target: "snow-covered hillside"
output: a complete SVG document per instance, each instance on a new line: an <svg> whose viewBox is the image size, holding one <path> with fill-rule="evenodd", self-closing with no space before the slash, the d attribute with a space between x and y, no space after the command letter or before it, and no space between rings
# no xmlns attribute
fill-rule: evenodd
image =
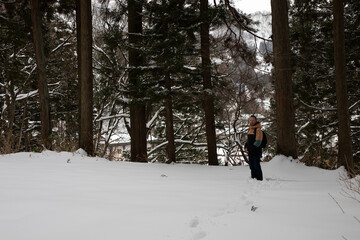
<svg viewBox="0 0 360 240"><path fill-rule="evenodd" d="M251 15L251 19L259 23L256 28L258 30L257 35L266 39L269 39L272 34L271 17L271 13L269 12L256 12L252 14Z"/></svg>
<svg viewBox="0 0 360 240"><path fill-rule="evenodd" d="M327 240L350 239L355 240L360 239L360 203L341 194L343 188L338 176L344 174L344 170L328 171L312 167L306 167L300 163L278 156L268 163L262 163L264 177L268 180L261 182L250 179L248 166L228 167L215 167L195 165L178 165L146 164L122 162L110 162L104 159L86 157L80 153L58 153L48 151L41 153L22 153L0 156L0 239L9 240L77 240L148 239L152 240L211 239L215 240L262 239L287 240L322 239Z"/></svg>
<svg viewBox="0 0 360 240"><path fill-rule="evenodd" d="M273 50L271 39L272 33L272 27L271 22L272 20L270 12L254 12L250 17L256 24L250 26L257 31L251 33L244 31L242 32L242 36L246 43L253 48L257 47L257 58L259 65L256 71L260 70L266 72L270 74L272 66L267 63L264 59L264 57L267 58L269 54L271 54Z"/></svg>

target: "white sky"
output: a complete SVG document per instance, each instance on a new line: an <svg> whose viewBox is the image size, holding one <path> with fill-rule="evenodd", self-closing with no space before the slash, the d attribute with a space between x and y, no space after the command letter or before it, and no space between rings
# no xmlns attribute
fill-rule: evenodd
<svg viewBox="0 0 360 240"><path fill-rule="evenodd" d="M233 0L234 5L240 10L246 13L253 13L259 11L266 11L270 12L271 10L271 0Z"/></svg>

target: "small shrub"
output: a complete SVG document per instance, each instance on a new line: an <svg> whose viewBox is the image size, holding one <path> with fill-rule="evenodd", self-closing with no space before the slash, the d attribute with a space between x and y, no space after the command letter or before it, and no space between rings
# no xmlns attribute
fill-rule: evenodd
<svg viewBox="0 0 360 240"><path fill-rule="evenodd" d="M360 203L360 175L357 175L357 176L353 178L349 178L346 174L342 174L344 175L340 175L340 180L344 187L342 190L342 194L347 197L352 199Z"/></svg>

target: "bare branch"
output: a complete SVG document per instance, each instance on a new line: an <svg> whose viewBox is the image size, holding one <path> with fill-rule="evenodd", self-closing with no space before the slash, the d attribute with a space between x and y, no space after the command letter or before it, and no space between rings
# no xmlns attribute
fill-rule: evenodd
<svg viewBox="0 0 360 240"><path fill-rule="evenodd" d="M116 115L108 116L97 119L96 122L99 122L104 120L108 120L116 118L130 118L130 115L128 114L118 114Z"/></svg>
<svg viewBox="0 0 360 240"><path fill-rule="evenodd" d="M66 39L60 44L51 51L50 54L52 54L58 50L62 47L66 45L66 44L69 40L71 37L70 35L67 39Z"/></svg>
<svg viewBox="0 0 360 240"><path fill-rule="evenodd" d="M164 107L160 107L160 109L156 112L152 118L146 125L147 128L149 129L153 124L158 117L161 111L162 111L166 108Z"/></svg>
<svg viewBox="0 0 360 240"><path fill-rule="evenodd" d="M314 110L327 111L337 111L337 109L335 108L322 108L309 105L300 99L298 99L303 105L309 108L316 109Z"/></svg>
<svg viewBox="0 0 360 240"><path fill-rule="evenodd" d="M331 198L332 198L342 211L343 213L344 215L345 213L343 209L340 205L330 193L328 193Z"/></svg>

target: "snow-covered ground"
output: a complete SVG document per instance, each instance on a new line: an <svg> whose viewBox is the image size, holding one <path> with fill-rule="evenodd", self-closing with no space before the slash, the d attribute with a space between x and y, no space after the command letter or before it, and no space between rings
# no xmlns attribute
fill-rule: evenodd
<svg viewBox="0 0 360 240"><path fill-rule="evenodd" d="M99 158L89 158L77 153L58 153L48 151L41 153L22 153L0 156L0 240L110 240L115 239L136 240L195 239L230 240L235 239L258 240L312 240L337 240L341 239L356 240L360 239L360 203L341 194L344 188L339 180L339 176L344 174L344 170L328 171L312 167L308 167L284 157L278 156L268 163L263 163L262 167L266 181L260 182L250 179L248 166L226 167L216 167L193 165L173 165L112 162Z"/></svg>

